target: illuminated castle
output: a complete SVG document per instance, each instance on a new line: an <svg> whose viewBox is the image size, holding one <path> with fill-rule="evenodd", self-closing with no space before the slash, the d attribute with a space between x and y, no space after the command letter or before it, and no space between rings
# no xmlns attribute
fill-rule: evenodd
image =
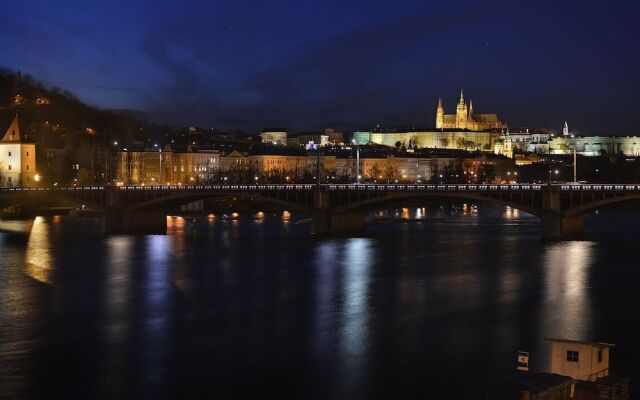
<svg viewBox="0 0 640 400"><path fill-rule="evenodd" d="M500 120L497 114L475 114L473 111L473 104L471 100L468 107L464 98L462 89L459 101L456 108L456 114L445 114L441 98L439 99L436 114L436 129L453 129L475 131L480 131L494 129L506 129L507 125Z"/></svg>

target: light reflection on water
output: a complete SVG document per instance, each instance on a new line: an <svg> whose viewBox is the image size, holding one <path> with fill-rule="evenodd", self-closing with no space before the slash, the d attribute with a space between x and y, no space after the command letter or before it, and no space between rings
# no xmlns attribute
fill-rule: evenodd
<svg viewBox="0 0 640 400"><path fill-rule="evenodd" d="M49 284L53 284L53 270L52 259L50 249L49 222L42 217L36 217L33 223L26 248L25 259L25 271L28 276L42 283Z"/></svg>
<svg viewBox="0 0 640 400"><path fill-rule="evenodd" d="M357 363L365 352L368 338L366 334L368 327L368 294L369 276L375 255L371 248L371 239L361 238L351 238L344 244L344 257L339 266L343 269L344 282L342 286L343 290L342 297L344 301L341 317L340 342L343 352L348 355L351 362Z"/></svg>
<svg viewBox="0 0 640 400"><path fill-rule="evenodd" d="M549 337L580 340L589 340L592 323L588 276L595 258L597 243L584 241L559 242L548 246L544 254L543 274L544 289L543 298L544 300L541 319L544 323L544 336Z"/></svg>
<svg viewBox="0 0 640 400"><path fill-rule="evenodd" d="M407 393L427 394L456 384L476 391L497 379L512 377L516 350L529 350L537 366L545 366L546 337L607 340L617 326L603 323L595 309L607 309L606 318L627 320L630 316L607 312L614 308L593 288L603 283L592 279L593 271L611 268L600 256L612 243L577 242L541 243L530 223L500 225L472 211L447 216L459 224L404 223L369 226L365 237L311 238L308 225L285 222L280 213L267 216L257 225L250 213L233 220L221 218L173 218L169 236L94 236L77 247L68 237L73 230L63 218L60 229L49 229L50 219L41 219L24 242L1 240L3 262L0 268L0 358L14 360L19 353L24 363L13 363L11 368L0 365L0 388L11 381L18 398L30 384L41 387L81 371L82 365L60 359L60 368L34 372L29 366L48 362L52 354L79 353L100 354L95 367L77 384L93 397L123 394L119 385L160 398L172 397L171 387L192 391L212 387L239 390L269 376L295 376L286 385L300 385L304 397L387 397L396 390L398 399ZM51 285L39 285L28 271L28 259L49 267ZM68 321L93 321L101 328L72 324L78 331L58 333L56 327L72 325ZM102 306L103 310L65 309L66 305L85 301ZM95 265L78 265L76 259L89 259L91 254L105 254L106 259ZM448 211L409 208L409 215L430 216ZM504 209L498 209L495 218L509 219ZM624 282L638 281L635 268ZM269 377L279 389L282 381ZM635 253L626 247L614 251ZM594 331L604 332L603 336L593 337Z"/></svg>

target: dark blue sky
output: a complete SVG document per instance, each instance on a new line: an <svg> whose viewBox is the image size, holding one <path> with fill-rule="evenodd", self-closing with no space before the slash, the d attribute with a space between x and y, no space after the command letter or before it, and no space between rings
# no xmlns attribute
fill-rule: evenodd
<svg viewBox="0 0 640 400"><path fill-rule="evenodd" d="M587 134L638 134L640 53L638 45L638 8L631 1L382 1L285 0L225 1L101 1L23 0L2 2L0 9L0 65L27 72L46 83L68 89L90 104L108 108L126 108L146 111L165 122L254 131L266 126L284 126L301 131L322 128L367 129L376 125L433 127L437 97L443 96L447 112L453 112L460 87L473 99L475 112L496 112L513 128L521 126L547 127L560 130L565 119L576 132Z"/></svg>

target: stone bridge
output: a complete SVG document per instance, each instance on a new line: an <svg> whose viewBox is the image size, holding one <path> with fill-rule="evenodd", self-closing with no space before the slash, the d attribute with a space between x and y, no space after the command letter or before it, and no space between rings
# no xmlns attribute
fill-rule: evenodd
<svg viewBox="0 0 640 400"><path fill-rule="evenodd" d="M0 209L21 204L42 205L56 201L64 201L71 204L84 205L105 213L107 232L166 232L166 214L178 211L180 205L199 200L222 197L235 201L245 200L261 204L269 203L291 210L307 212L312 215L312 232L319 234L333 233L359 230L364 226L364 217L366 212L388 206L403 204L419 205L432 198L457 199L473 202L486 202L509 206L539 217L541 221L541 235L545 238L557 238L579 234L583 231L584 215L597 208L620 202L640 199L640 185L620 184L584 184L550 185L528 184L500 185L446 184L437 185L423 184L368 184L320 185L300 184L272 185L248 184L241 185L142 186L5 188L0 189Z"/></svg>

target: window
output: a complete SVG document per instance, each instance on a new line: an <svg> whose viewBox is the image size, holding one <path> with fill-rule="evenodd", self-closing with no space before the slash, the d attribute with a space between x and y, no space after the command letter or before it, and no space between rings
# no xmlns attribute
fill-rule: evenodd
<svg viewBox="0 0 640 400"><path fill-rule="evenodd" d="M29 165L26 165L26 169L28 172L29 168Z"/></svg>
<svg viewBox="0 0 640 400"><path fill-rule="evenodd" d="M28 157L29 156L29 152L26 152L26 156Z"/></svg>
<svg viewBox="0 0 640 400"><path fill-rule="evenodd" d="M8 165L8 170L12 170L12 165Z"/></svg>
<svg viewBox="0 0 640 400"><path fill-rule="evenodd" d="M577 351L567 351L567 361L574 362L578 362L579 360L579 352Z"/></svg>
<svg viewBox="0 0 640 400"><path fill-rule="evenodd" d="M13 156L12 155L11 151L9 151L8 154L9 157Z"/></svg>
<svg viewBox="0 0 640 400"><path fill-rule="evenodd" d="M603 357L603 351L600 347L600 349L598 349L597 361L598 363L602 363Z"/></svg>

